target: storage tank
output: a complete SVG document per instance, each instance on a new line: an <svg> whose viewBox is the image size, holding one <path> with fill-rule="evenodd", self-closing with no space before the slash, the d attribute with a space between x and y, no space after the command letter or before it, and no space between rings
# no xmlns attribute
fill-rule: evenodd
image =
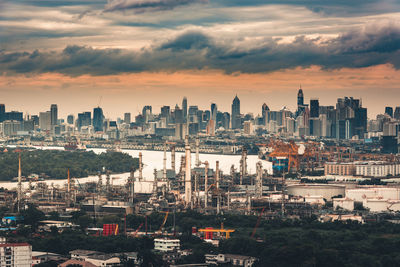
<svg viewBox="0 0 400 267"><path fill-rule="evenodd" d="M325 184L295 184L293 185L288 185L287 187L287 191L289 195L305 197L306 196L321 196L325 199L331 201L332 197L341 195L343 198L345 195L345 186L341 185Z"/></svg>

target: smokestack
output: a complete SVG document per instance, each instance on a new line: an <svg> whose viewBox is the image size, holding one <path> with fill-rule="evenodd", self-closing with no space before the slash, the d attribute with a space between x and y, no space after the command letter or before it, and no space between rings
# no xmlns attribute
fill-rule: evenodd
<svg viewBox="0 0 400 267"><path fill-rule="evenodd" d="M18 197L18 210L19 212L21 208L22 192L22 178L21 161L21 155L20 153L18 157L19 161L18 176L18 193L17 191Z"/></svg>
<svg viewBox="0 0 400 267"><path fill-rule="evenodd" d="M164 182L167 181L167 165L166 167L167 162L166 147L166 143L164 143L164 151L163 166L163 180Z"/></svg>
<svg viewBox="0 0 400 267"><path fill-rule="evenodd" d="M206 209L208 206L208 172L209 164L207 160L205 163L205 191L204 189L205 193L205 198L204 203Z"/></svg>
<svg viewBox="0 0 400 267"><path fill-rule="evenodd" d="M219 161L216 161L216 171L215 175L216 179L216 188L219 189L219 178L220 180L219 173Z"/></svg>
<svg viewBox="0 0 400 267"><path fill-rule="evenodd" d="M157 175L157 171L155 168L153 173L154 175L154 176L152 197L156 199L157 197L158 182Z"/></svg>
<svg viewBox="0 0 400 267"><path fill-rule="evenodd" d="M196 152L196 167L199 167L200 166L199 153L199 145L200 141L198 136L196 139L196 148L195 146Z"/></svg>
<svg viewBox="0 0 400 267"><path fill-rule="evenodd" d="M257 170L256 178L255 193L256 197L261 198L262 194L262 164L260 160L256 165L256 172Z"/></svg>
<svg viewBox="0 0 400 267"><path fill-rule="evenodd" d="M68 167L67 172L67 176L68 178L67 179L68 183L67 192L70 193L70 171Z"/></svg>
<svg viewBox="0 0 400 267"><path fill-rule="evenodd" d="M175 159L175 147L174 144L171 148L171 169L175 171L176 170Z"/></svg>
<svg viewBox="0 0 400 267"><path fill-rule="evenodd" d="M142 154L143 153L139 152L139 181L142 181L143 177L143 169L142 158Z"/></svg>
<svg viewBox="0 0 400 267"><path fill-rule="evenodd" d="M134 180L135 182L134 173L134 169L132 168L128 182L129 190L129 202L133 204L134 202Z"/></svg>
<svg viewBox="0 0 400 267"><path fill-rule="evenodd" d="M192 198L192 193L191 174L191 149L189 143L188 135L186 135L185 140L185 202L186 206L190 205Z"/></svg>
<svg viewBox="0 0 400 267"><path fill-rule="evenodd" d="M247 156L247 152L245 148L243 146L242 149L242 153L240 163L240 185L244 184L243 183L243 179L244 177L247 173L247 161L246 163Z"/></svg>

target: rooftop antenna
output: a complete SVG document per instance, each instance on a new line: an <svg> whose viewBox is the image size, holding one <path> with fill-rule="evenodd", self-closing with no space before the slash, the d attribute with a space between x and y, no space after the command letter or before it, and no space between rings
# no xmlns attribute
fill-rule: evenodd
<svg viewBox="0 0 400 267"><path fill-rule="evenodd" d="M102 99L102 94L99 98L98 107L100 107Z"/></svg>

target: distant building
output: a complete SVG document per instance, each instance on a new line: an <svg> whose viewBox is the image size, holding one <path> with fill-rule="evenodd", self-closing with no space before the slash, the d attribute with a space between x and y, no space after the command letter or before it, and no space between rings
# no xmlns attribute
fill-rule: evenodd
<svg viewBox="0 0 400 267"><path fill-rule="evenodd" d="M39 126L42 131L50 131L52 129L51 120L51 112L49 111L45 112L40 112L39 115Z"/></svg>
<svg viewBox="0 0 400 267"><path fill-rule="evenodd" d="M98 107L93 109L93 123L94 131L97 132L102 132L104 129L104 117L102 108ZM86 125L82 125L80 126L84 126Z"/></svg>
<svg viewBox="0 0 400 267"><path fill-rule="evenodd" d="M388 116L393 117L393 108L391 107L385 107L385 114L390 115Z"/></svg>
<svg viewBox="0 0 400 267"><path fill-rule="evenodd" d="M50 108L51 116L51 124L52 126L57 125L58 117L58 108L56 104L52 104Z"/></svg>
<svg viewBox="0 0 400 267"><path fill-rule="evenodd" d="M310 118L318 118L319 116L319 100L317 99L311 99L310 102Z"/></svg>
<svg viewBox="0 0 400 267"><path fill-rule="evenodd" d="M4 104L0 104L0 122L2 122L6 120L5 110L5 106Z"/></svg>
<svg viewBox="0 0 400 267"><path fill-rule="evenodd" d="M124 113L124 123L129 124L131 123L131 113Z"/></svg>
<svg viewBox="0 0 400 267"><path fill-rule="evenodd" d="M68 115L67 119L67 123L70 124L74 124L74 115Z"/></svg>
<svg viewBox="0 0 400 267"><path fill-rule="evenodd" d="M188 109L187 99L188 98L184 97L182 103L183 119L185 123L187 121Z"/></svg>
<svg viewBox="0 0 400 267"><path fill-rule="evenodd" d="M241 129L241 124L240 105L240 101L237 95L236 95L232 103L231 113L231 117L232 129Z"/></svg>

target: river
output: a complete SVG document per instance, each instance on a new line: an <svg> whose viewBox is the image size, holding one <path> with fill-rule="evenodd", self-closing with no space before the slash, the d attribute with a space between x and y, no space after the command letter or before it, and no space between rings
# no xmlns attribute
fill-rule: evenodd
<svg viewBox="0 0 400 267"><path fill-rule="evenodd" d="M143 177L145 181L141 182L137 181L135 183L135 192L140 193L150 193L152 189L152 183L149 181L153 181L154 177L153 173L155 168L159 170L163 169L163 151L133 150L123 150L121 151L134 157L138 157L141 151L143 158ZM239 169L241 155L202 154L200 152L199 157L201 162L208 161L209 163L209 168L215 169L216 161L219 161L220 170L225 174L229 174L232 163L238 171ZM248 173L255 173L256 167L256 163L260 161L256 155L249 155L247 158ZM121 174L115 174L111 175L112 181L115 185L125 184L130 173L123 173ZM58 179L56 180L46 180L43 182L56 187L62 187L67 183L66 179ZM98 176L91 176L87 177L75 179L81 184L98 180ZM9 189L17 188L17 182L0 182L0 186ZM176 171L179 171L181 157L185 154L181 152L176 152ZM262 160L263 167L272 175L272 163ZM86 151L92 151L98 154L106 151L106 149L95 148L91 148ZM167 168L171 169L171 153L167 151ZM39 149L50 149L63 150L63 147L35 147ZM191 153L192 168L195 163L195 153ZM28 186L28 182L23 182L24 189ZM135 177L138 177L138 170L135 174ZM103 184L105 181L105 177L103 174Z"/></svg>

